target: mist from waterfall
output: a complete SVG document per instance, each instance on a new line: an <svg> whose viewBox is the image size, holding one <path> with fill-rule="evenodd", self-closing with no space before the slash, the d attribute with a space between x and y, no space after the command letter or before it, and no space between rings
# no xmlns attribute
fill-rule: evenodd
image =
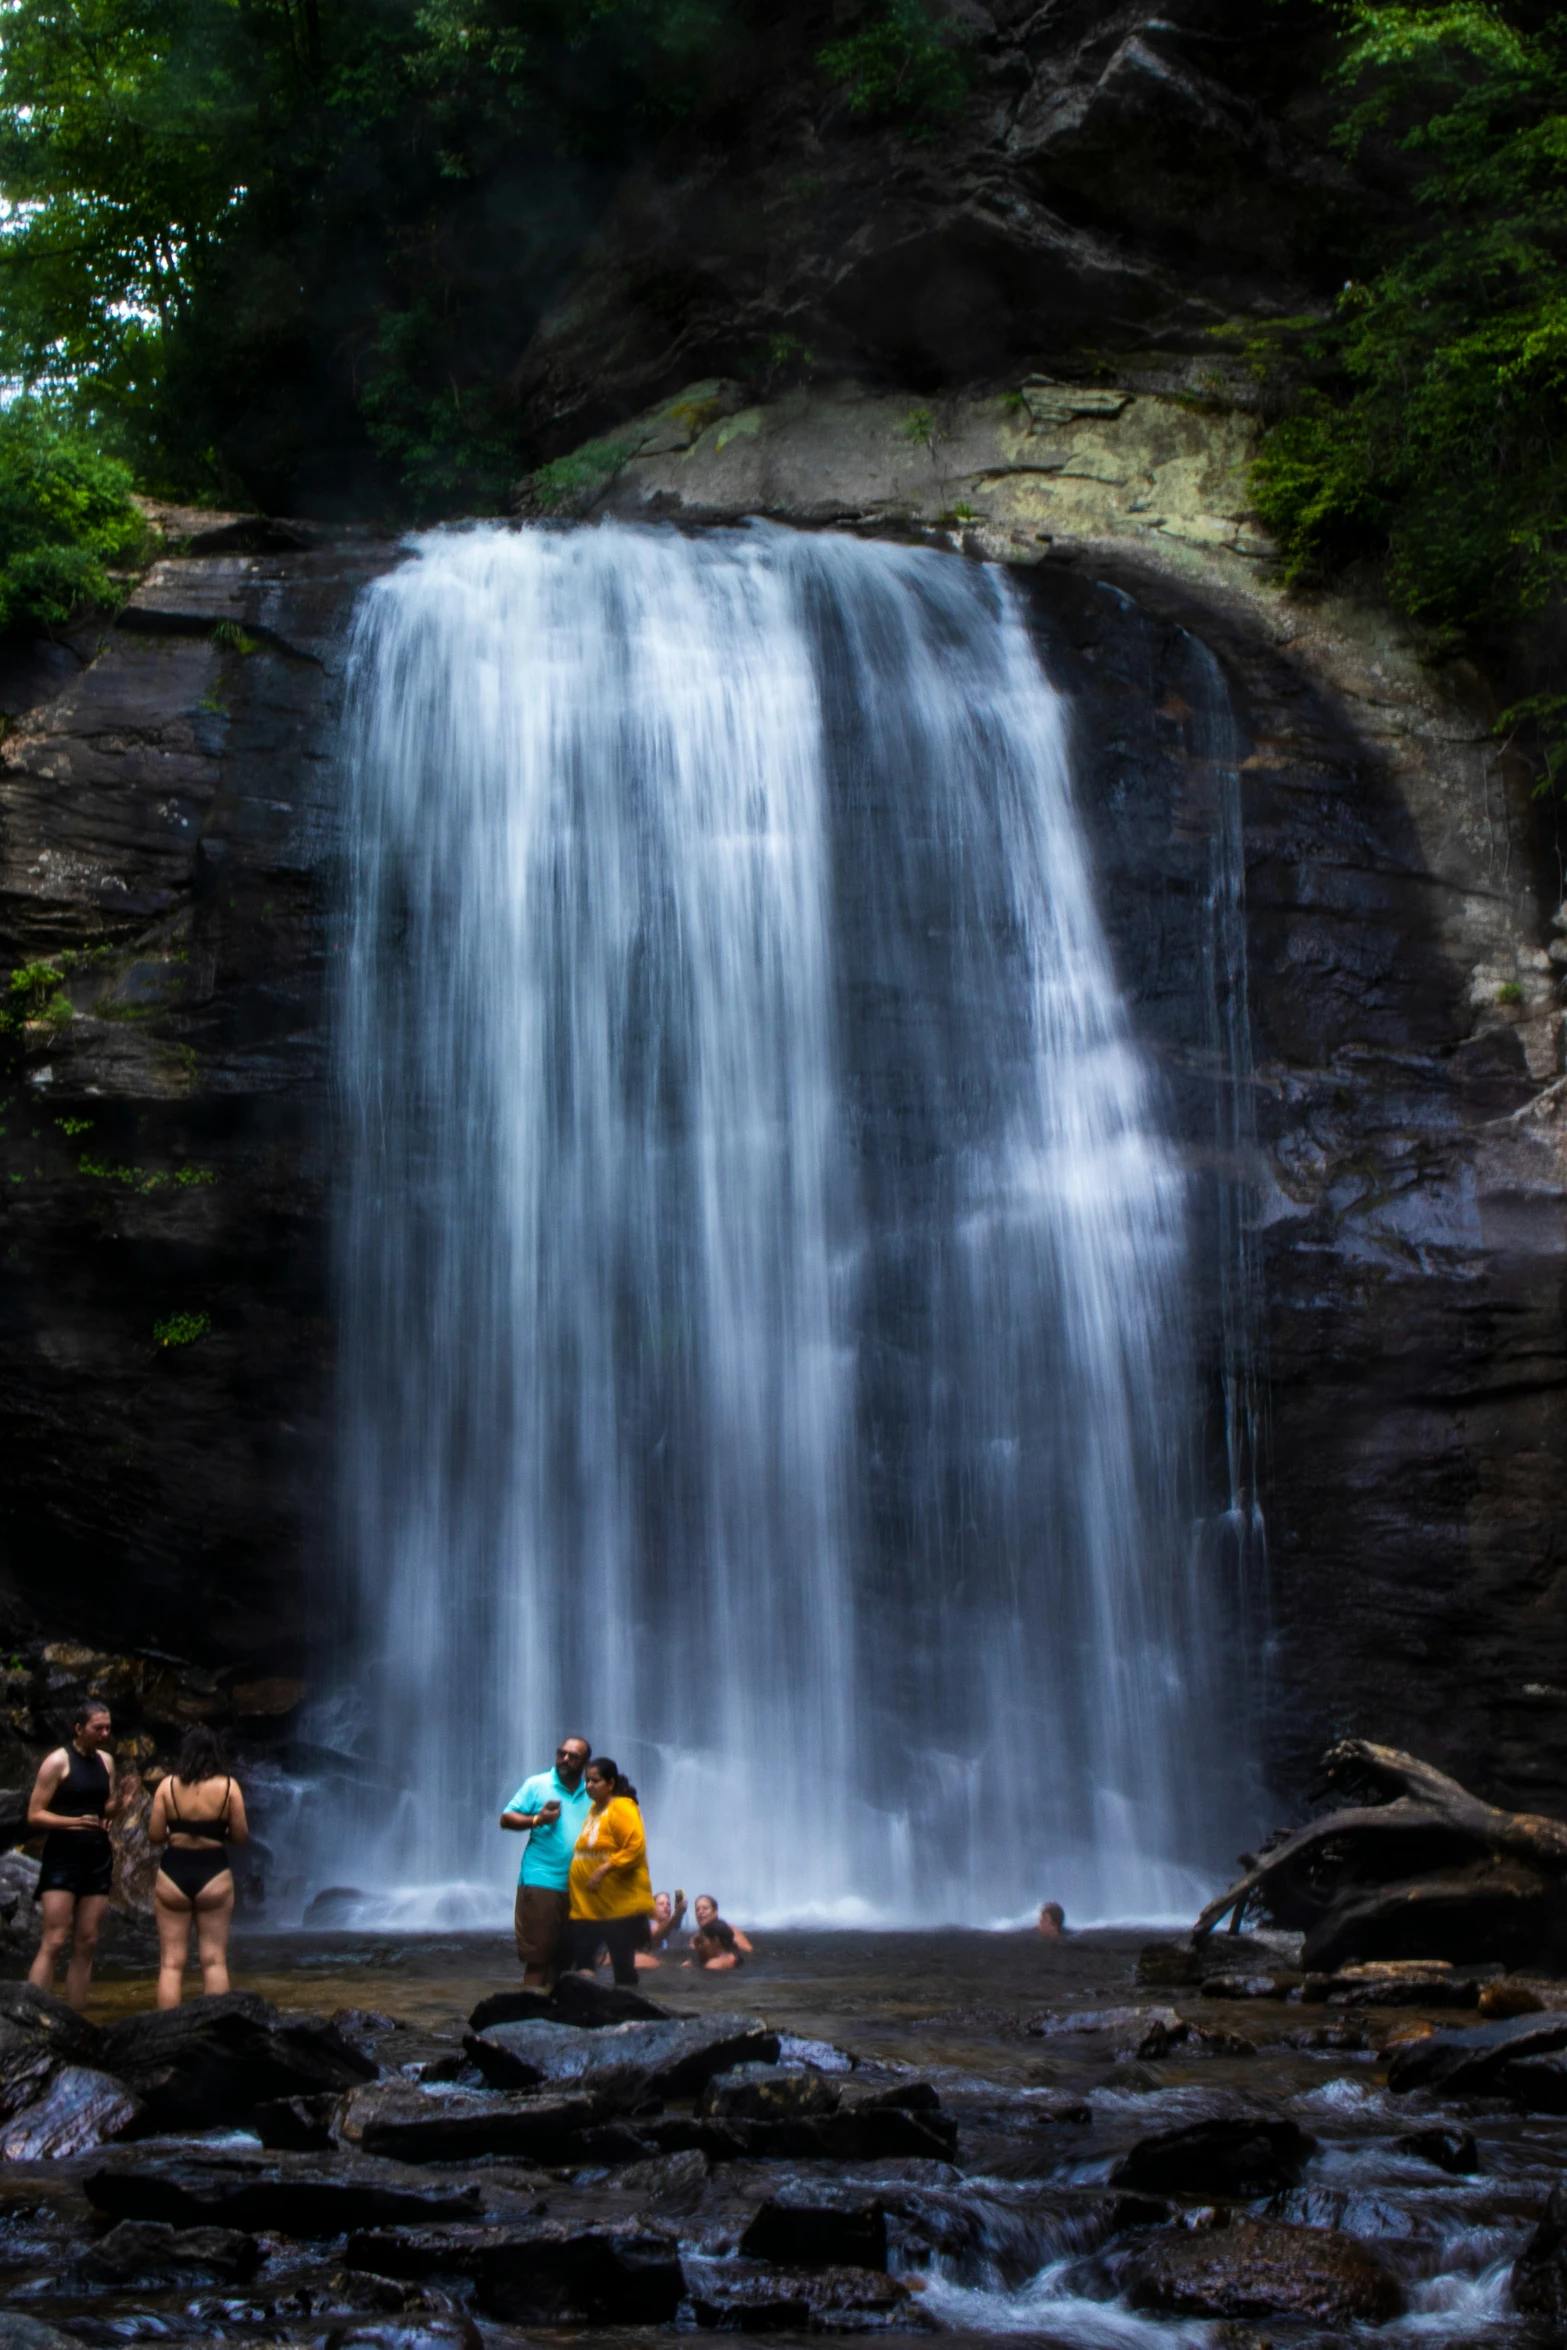
<svg viewBox="0 0 1567 2350"><path fill-rule="evenodd" d="M613 1753L640 1787L656 1883L711 1886L745 1918L996 1922L1058 1897L1075 1919L1187 1913L1209 1850L1221 1762L1220 1621L1196 1526L1186 1182L1117 989L1072 792L1066 721L1006 575L931 550L760 527L702 535L608 525L573 531L488 527L432 534L360 604L347 726L351 875L337 1039L348 1161L340 1221L343 1695L362 1780L315 1824L320 1866L430 1919L502 1912L518 1858L495 1815L567 1729Z"/></svg>

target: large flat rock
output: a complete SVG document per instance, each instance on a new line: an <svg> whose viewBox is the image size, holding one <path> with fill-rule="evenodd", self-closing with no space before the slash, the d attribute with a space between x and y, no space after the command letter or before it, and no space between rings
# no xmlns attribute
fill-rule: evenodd
<svg viewBox="0 0 1567 2350"><path fill-rule="evenodd" d="M779 2039L758 2017L722 2012L700 2019L628 2022L586 2030L539 2020L494 2024L464 2040L468 2054L493 2087L519 2089L545 2084L583 2083L621 2110L643 2102L696 2096L714 2076L746 2063L776 2063Z"/></svg>
<svg viewBox="0 0 1567 2350"><path fill-rule="evenodd" d="M214 2226L316 2239L383 2225L474 2218L480 2207L478 2189L454 2181L411 2178L393 2168L349 2156L319 2157L277 2155L171 2156L117 2155L87 2177L83 2189L93 2206L113 2220L162 2221L181 2231Z"/></svg>

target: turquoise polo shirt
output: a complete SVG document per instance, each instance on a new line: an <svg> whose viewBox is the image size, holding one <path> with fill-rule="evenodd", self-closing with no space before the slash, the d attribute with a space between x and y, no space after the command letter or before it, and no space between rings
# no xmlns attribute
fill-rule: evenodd
<svg viewBox="0 0 1567 2350"><path fill-rule="evenodd" d="M528 1834L519 1874L519 1884L544 1887L563 1892L567 1889L571 1858L591 1808L591 1799L583 1783L569 1792L553 1767L548 1771L527 1778L505 1808L516 1813L535 1813L553 1799L561 1803L560 1817L553 1823L536 1828Z"/></svg>

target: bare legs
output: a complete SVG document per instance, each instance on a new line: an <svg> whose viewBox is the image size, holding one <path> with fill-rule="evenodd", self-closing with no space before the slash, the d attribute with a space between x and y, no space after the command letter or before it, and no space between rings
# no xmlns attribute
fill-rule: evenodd
<svg viewBox="0 0 1567 2350"><path fill-rule="evenodd" d="M109 1902L106 1895L77 1895L65 1890L48 1890L41 1897L43 1929L39 1950L29 1971L28 1981L41 1991L51 1992L58 1961L69 1941L72 1953L67 1974L65 1996L69 2004L80 2012L86 2004L102 1918Z"/></svg>
<svg viewBox="0 0 1567 2350"><path fill-rule="evenodd" d="M154 1886L154 1906L160 1946L157 2007L163 2009L179 2006L189 1950L190 1927L194 1916L204 1994L225 1994L230 1987L226 1956L228 1934L236 1894L231 1870L215 1875L192 1902L161 1869Z"/></svg>

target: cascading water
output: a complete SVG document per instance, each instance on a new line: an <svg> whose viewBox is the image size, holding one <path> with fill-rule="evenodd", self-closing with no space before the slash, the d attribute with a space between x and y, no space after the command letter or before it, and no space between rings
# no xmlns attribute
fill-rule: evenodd
<svg viewBox="0 0 1567 2350"><path fill-rule="evenodd" d="M1186 1910L1211 1827L1216 1635L1193 1533L1185 1182L1117 992L1071 794L1063 716L1005 576L931 551L760 527L696 537L613 525L573 532L484 529L432 535L361 604L348 726L353 872L339 1055L351 1130L341 1255L348 1684L373 1800L331 1827L358 1882L434 1896L465 1882L495 1911L517 1849L494 1831L499 1804L569 1728L585 1731L639 1781L657 1882L710 1883L747 1916L997 1921L1054 1894L1079 1918Z"/></svg>

